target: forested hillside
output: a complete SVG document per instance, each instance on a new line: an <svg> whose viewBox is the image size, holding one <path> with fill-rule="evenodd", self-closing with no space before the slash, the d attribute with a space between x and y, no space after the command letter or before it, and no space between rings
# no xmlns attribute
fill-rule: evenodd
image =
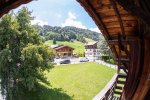
<svg viewBox="0 0 150 100"><path fill-rule="evenodd" d="M65 27L56 27L58 26L53 27L48 25L44 25L42 28L42 26L34 25L34 26L38 31L41 36L44 36L42 37L46 40L45 41L49 40L53 40L55 39L57 41L71 41L76 40L84 43L86 42L86 38L87 38L91 39L95 41L99 41L99 40L101 36L101 34L96 32L91 31L87 29L82 29L74 27L67 26Z"/></svg>
<svg viewBox="0 0 150 100"><path fill-rule="evenodd" d="M75 48L74 52L79 54L83 54L84 52L84 43L86 42L97 41L98 43L98 47L100 50L102 54L108 55L108 54L110 50L110 49L107 44L103 36L102 35L102 34L95 32L85 29L82 29L74 27L66 26L68 27L59 27L57 26L53 27L48 25L44 25L42 28L42 26L34 25L34 26L38 31L41 36L42 36L45 41L48 41L45 43L50 44L59 44L57 45L61 44L66 45L73 47L72 46ZM81 47L78 47L79 46Z"/></svg>

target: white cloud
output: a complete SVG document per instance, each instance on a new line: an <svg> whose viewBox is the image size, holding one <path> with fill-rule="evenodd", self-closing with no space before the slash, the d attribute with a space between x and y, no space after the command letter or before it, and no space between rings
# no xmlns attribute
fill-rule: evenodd
<svg viewBox="0 0 150 100"><path fill-rule="evenodd" d="M96 32L101 33L101 31L96 27L94 28L90 28L90 30Z"/></svg>
<svg viewBox="0 0 150 100"><path fill-rule="evenodd" d="M57 19L58 18L61 18L63 16L60 14L56 14Z"/></svg>
<svg viewBox="0 0 150 100"><path fill-rule="evenodd" d="M77 19L75 15L76 14L71 13L73 12L68 12L68 17L62 25L62 27L69 26L73 26L79 28L87 29L87 27L83 25L83 23L79 21L75 20Z"/></svg>
<svg viewBox="0 0 150 100"><path fill-rule="evenodd" d="M70 19L74 19L75 21L76 17L75 14L71 13L73 12L68 12L68 18Z"/></svg>
<svg viewBox="0 0 150 100"><path fill-rule="evenodd" d="M37 24L41 26L46 25L48 25L48 23L49 22L45 21L39 19L35 19L31 21L32 26L33 25Z"/></svg>

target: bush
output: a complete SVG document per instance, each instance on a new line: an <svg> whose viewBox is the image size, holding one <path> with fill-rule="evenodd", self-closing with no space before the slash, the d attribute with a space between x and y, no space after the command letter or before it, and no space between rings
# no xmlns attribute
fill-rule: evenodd
<svg viewBox="0 0 150 100"><path fill-rule="evenodd" d="M102 55L100 59L106 62L109 58L109 56L107 55L103 55L103 57Z"/></svg>
<svg viewBox="0 0 150 100"><path fill-rule="evenodd" d="M109 60L109 58L106 62L111 64L115 64L115 61L112 59Z"/></svg>
<svg viewBox="0 0 150 100"><path fill-rule="evenodd" d="M84 53L80 53L79 56L80 57L84 57L86 55Z"/></svg>

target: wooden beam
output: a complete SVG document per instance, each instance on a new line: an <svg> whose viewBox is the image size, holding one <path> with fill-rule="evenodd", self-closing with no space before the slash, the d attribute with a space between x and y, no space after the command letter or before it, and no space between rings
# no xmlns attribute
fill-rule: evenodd
<svg viewBox="0 0 150 100"><path fill-rule="evenodd" d="M102 19L100 15L98 14L90 3L89 0L77 0L84 8L93 19L97 25L99 29L101 29L102 32L106 40L111 40L111 37ZM118 56L116 50L114 46L110 46L110 49L111 47L114 52L116 57Z"/></svg>
<svg viewBox="0 0 150 100"><path fill-rule="evenodd" d="M5 2L1 5L0 6L0 10L2 10L16 2L18 1L14 0L7 0L9 1Z"/></svg>
<svg viewBox="0 0 150 100"><path fill-rule="evenodd" d="M100 30L101 28L101 30L104 34L105 38L110 39L111 39L111 38L108 31L107 30L107 29L104 23L103 22L103 21L100 15L97 13L96 12L92 5L90 4L89 0L78 0L76 1L80 2L81 5L83 5L86 11L89 12L90 16L95 20L95 22L99 28ZM105 37L105 35L106 35L106 36Z"/></svg>
<svg viewBox="0 0 150 100"><path fill-rule="evenodd" d="M117 57L116 61L119 62L117 61L126 62L130 62L130 60L129 59L121 58L121 56L119 60ZM121 65L120 64L120 66L121 66Z"/></svg>
<svg viewBox="0 0 150 100"><path fill-rule="evenodd" d="M126 38L125 33L125 32L122 20L120 14L116 5L116 2L114 0L110 0L110 2L111 2L115 12L118 19L119 25L120 23L121 33L124 39Z"/></svg>
<svg viewBox="0 0 150 100"><path fill-rule="evenodd" d="M150 27L150 19L149 21L150 16L150 12L148 13L145 12L141 7L137 6L133 0L116 0L123 8L124 6L124 9L133 15L137 17L141 20L147 25ZM140 0L143 2L144 2L144 0Z"/></svg>
<svg viewBox="0 0 150 100"><path fill-rule="evenodd" d="M11 10L16 8L22 4L25 4L33 0L9 0L6 2L3 3L5 4L0 5L0 17L4 14L9 12Z"/></svg>
<svg viewBox="0 0 150 100"><path fill-rule="evenodd" d="M144 69L142 71L142 75L143 76L139 77L140 81L137 89L134 95L133 100L144 100L144 99L150 88L150 79L149 81L150 75L149 77L150 73L150 59L149 61L150 53L150 47L149 42L150 44L150 38L146 38L144 42L146 42L143 44L145 44L143 48L145 48L144 57L143 56L144 62L142 69ZM150 100L150 99L146 98L146 99Z"/></svg>
<svg viewBox="0 0 150 100"><path fill-rule="evenodd" d="M120 42L116 39L114 40L108 40L108 44L113 45L118 45L119 43ZM125 45L129 44L129 41L127 40L123 40L121 41L122 43L120 44L125 44Z"/></svg>
<svg viewBox="0 0 150 100"><path fill-rule="evenodd" d="M124 99L128 100L132 100L132 98L137 88L137 86L139 82L140 76L139 76L141 72L141 43L140 39L135 40L129 41L130 43L129 42L130 46L130 56L129 54L130 58L130 64L128 68L128 75L125 86L123 93L124 91L122 98L124 100Z"/></svg>

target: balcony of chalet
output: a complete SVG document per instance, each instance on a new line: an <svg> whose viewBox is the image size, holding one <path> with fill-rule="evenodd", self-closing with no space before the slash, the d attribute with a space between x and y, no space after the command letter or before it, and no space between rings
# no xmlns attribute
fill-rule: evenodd
<svg viewBox="0 0 150 100"><path fill-rule="evenodd" d="M150 19L149 21L150 15L150 1L148 0L77 0L81 5L93 19L101 31L109 45L113 53L114 58L118 66L118 70L117 72L111 80L106 86L98 95L93 98L95 100L150 100L150 59L149 61L150 53ZM1 0L0 3L0 16L1 16L6 13L10 10L17 7L22 4L29 2L33 0Z"/></svg>

